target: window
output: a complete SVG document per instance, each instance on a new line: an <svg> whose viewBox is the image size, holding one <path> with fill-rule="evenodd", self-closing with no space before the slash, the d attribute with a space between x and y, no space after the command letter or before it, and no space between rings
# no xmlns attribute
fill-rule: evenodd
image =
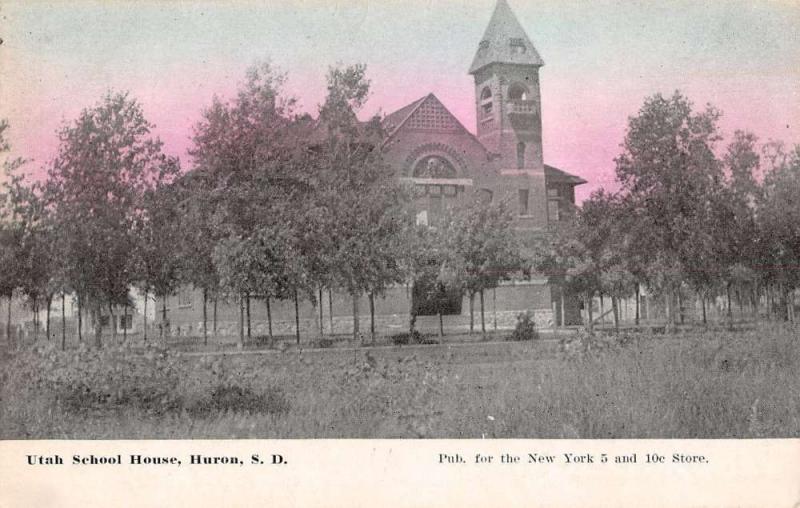
<svg viewBox="0 0 800 508"><path fill-rule="evenodd" d="M440 156L432 155L423 158L417 162L414 169L413 176L417 178L453 178L457 177L457 172L453 165L446 159Z"/></svg>
<svg viewBox="0 0 800 508"><path fill-rule="evenodd" d="M547 191L548 197L559 197L560 195L559 190L556 188L548 188Z"/></svg>
<svg viewBox="0 0 800 508"><path fill-rule="evenodd" d="M560 220L560 208L558 200L548 200L548 209L549 221L556 222Z"/></svg>
<svg viewBox="0 0 800 508"><path fill-rule="evenodd" d="M133 326L133 315L123 315L119 317L119 329L127 330L131 330Z"/></svg>
<svg viewBox="0 0 800 508"><path fill-rule="evenodd" d="M430 218L435 218L441 215L442 207L442 196L438 195L434 196L429 196L429 202Z"/></svg>
<svg viewBox="0 0 800 508"><path fill-rule="evenodd" d="M192 307L192 295L191 290L187 289L183 289L178 293L177 297L178 301L177 303L178 307Z"/></svg>
<svg viewBox="0 0 800 508"><path fill-rule="evenodd" d="M526 146L524 142L519 142L517 145L517 168L522 170L525 166L525 150Z"/></svg>
<svg viewBox="0 0 800 508"><path fill-rule="evenodd" d="M482 90L480 98L482 115L487 116L491 114L493 109L492 94L490 87L486 87Z"/></svg>
<svg viewBox="0 0 800 508"><path fill-rule="evenodd" d="M529 215L529 189L519 189L519 215L524 216Z"/></svg>
<svg viewBox="0 0 800 508"><path fill-rule="evenodd" d="M479 200L483 203L491 203L493 199L493 193L491 190L487 189L480 189L479 192Z"/></svg>
<svg viewBox="0 0 800 508"><path fill-rule="evenodd" d="M512 53L517 54L524 54L527 50L525 42L523 38L510 38L509 43Z"/></svg>
<svg viewBox="0 0 800 508"><path fill-rule="evenodd" d="M428 214L427 210L423 210L416 214L416 223L417 225L428 226L429 224L428 218Z"/></svg>
<svg viewBox="0 0 800 508"><path fill-rule="evenodd" d="M513 83L508 90L508 98L513 101L520 100L528 100L529 96L529 92L528 88L524 85L519 83Z"/></svg>

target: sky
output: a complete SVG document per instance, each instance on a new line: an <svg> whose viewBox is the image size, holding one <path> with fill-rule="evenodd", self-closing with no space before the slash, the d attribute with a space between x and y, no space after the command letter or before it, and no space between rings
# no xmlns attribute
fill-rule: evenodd
<svg viewBox="0 0 800 508"><path fill-rule="evenodd" d="M314 114L325 93L325 73L332 64L366 63L373 93L362 114L388 113L432 92L474 133L475 123L473 82L467 72L496 0L311 0L204 2L175 1L40 1L2 0L0 10L0 117L9 119L14 154L33 158L32 171L45 164L56 154L58 129L111 90L128 92L140 101L168 153L179 156L185 169L192 167L187 152L193 127L215 94L223 98L232 96L250 64L267 59L289 74L286 92L300 99L301 108ZM699 108L709 102L724 112L720 125L727 140L737 128L751 130L761 139L800 143L800 0L651 1L508 0L546 64L541 71L544 161L588 180L577 192L580 200L599 187L614 187L614 157L619 154L627 123L649 95L682 90Z"/></svg>

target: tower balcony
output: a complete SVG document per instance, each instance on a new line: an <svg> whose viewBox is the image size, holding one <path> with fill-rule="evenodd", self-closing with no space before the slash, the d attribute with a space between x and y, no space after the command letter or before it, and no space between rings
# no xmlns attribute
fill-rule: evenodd
<svg viewBox="0 0 800 508"><path fill-rule="evenodd" d="M538 115L538 109L536 101L530 100L509 100L506 104L506 111L509 116L513 116L517 115L526 116L530 115L534 116Z"/></svg>

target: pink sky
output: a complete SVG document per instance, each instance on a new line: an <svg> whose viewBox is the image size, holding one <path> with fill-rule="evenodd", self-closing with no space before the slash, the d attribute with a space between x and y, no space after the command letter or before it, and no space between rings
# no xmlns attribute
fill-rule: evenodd
<svg viewBox="0 0 800 508"><path fill-rule="evenodd" d="M184 169L192 166L186 152L192 127L214 94L229 96L254 60L268 58L289 73L288 92L300 98L303 107L313 113L324 95L325 68L334 63L367 63L374 90L364 115L394 110L432 91L470 130L474 130L473 90L468 68L494 6L494 0L292 1L284 2L144 2L4 3L0 53L0 116L10 120L15 154L35 158L34 169L55 155L57 128L99 99L107 89L129 90L142 104L170 153L181 156ZM541 72L542 83L545 161L590 181L579 192L579 200L595 188L613 185L613 159L618 153L628 117L634 115L647 95L680 89L700 107L708 101L724 111L721 128L728 139L736 128L750 129L761 138L800 143L800 3L784 1L720 0L704 3L676 0L661 2L509 0L512 7L547 64Z"/></svg>

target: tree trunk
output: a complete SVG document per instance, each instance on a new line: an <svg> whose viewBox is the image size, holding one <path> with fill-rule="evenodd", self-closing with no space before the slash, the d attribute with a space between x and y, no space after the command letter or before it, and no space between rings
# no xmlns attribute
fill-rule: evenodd
<svg viewBox="0 0 800 508"><path fill-rule="evenodd" d="M480 300L481 318L481 330L483 335L487 334L486 333L485 318L484 303L485 301L484 296L484 292L482 289L479 293ZM495 332L496 330L496 317L495 315Z"/></svg>
<svg viewBox="0 0 800 508"><path fill-rule="evenodd" d="M594 333L593 312L592 309L592 293L588 293L584 296L585 300L585 304L587 312L587 330L589 335L592 336Z"/></svg>
<svg viewBox="0 0 800 508"><path fill-rule="evenodd" d="M46 302L46 334L48 343L51 339L50 334L50 317L51 311L52 295L48 295Z"/></svg>
<svg viewBox="0 0 800 508"><path fill-rule="evenodd" d="M117 334L117 326L112 304L110 303L108 304L109 310L109 320L110 326L112 330L112 343L116 344Z"/></svg>
<svg viewBox="0 0 800 508"><path fill-rule="evenodd" d="M359 320L358 313L359 315L358 302L358 296L354 293L352 294L353 306L353 326L352 330L354 342L358 339L359 329Z"/></svg>
<svg viewBox="0 0 800 508"><path fill-rule="evenodd" d="M126 301L123 306L123 318L122 322L123 336L123 342L127 342L127 312L128 306Z"/></svg>
<svg viewBox="0 0 800 508"><path fill-rule="evenodd" d="M294 294L295 311L296 331L296 342L298 346L300 343L300 329L299 306L299 298L298 291L295 287Z"/></svg>
<svg viewBox="0 0 800 508"><path fill-rule="evenodd" d="M329 317L329 331L330 335L334 335L334 329L333 310L332 295L332 291L330 288L328 291Z"/></svg>
<svg viewBox="0 0 800 508"><path fill-rule="evenodd" d="M249 292L245 294L246 313L247 323L247 344L251 343L252 338L251 335L251 315L250 300L250 296Z"/></svg>
<svg viewBox="0 0 800 508"><path fill-rule="evenodd" d="M600 319L602 328L604 328L605 322L604 301L604 297L602 293L601 292L599 296L600 304L600 312L601 314Z"/></svg>
<svg viewBox="0 0 800 508"><path fill-rule="evenodd" d="M469 298L470 323L469 335L472 335L474 331L474 299L475 293L470 291Z"/></svg>
<svg viewBox="0 0 800 508"><path fill-rule="evenodd" d="M62 333L62 351L65 350L66 336L66 330L65 307L65 294L62 290L61 301L61 311Z"/></svg>
<svg viewBox="0 0 800 508"><path fill-rule="evenodd" d="M203 330L204 346L208 346L207 320L208 322L207 315L207 311L208 293L206 288L203 288Z"/></svg>
<svg viewBox="0 0 800 508"><path fill-rule="evenodd" d="M266 305L268 325L268 335L270 347L272 347L274 338L273 337L272 322L271 309L270 298L268 294L265 299Z"/></svg>
<svg viewBox="0 0 800 508"><path fill-rule="evenodd" d="M498 323L497 322L497 317L496 296L496 288L493 288L493 322L494 320L493 326L494 332L497 332Z"/></svg>
<svg viewBox="0 0 800 508"><path fill-rule="evenodd" d="M439 324L439 337L443 337L444 335L443 322L443 316L441 311L438 312Z"/></svg>
<svg viewBox="0 0 800 508"><path fill-rule="evenodd" d="M774 320L777 313L776 311L775 298L775 290L774 285L770 285L769 290L769 297L770 315L770 319Z"/></svg>
<svg viewBox="0 0 800 508"><path fill-rule="evenodd" d="M370 316L370 324L371 342L374 346L376 340L375 333L375 315L374 296L374 292L370 291L369 294Z"/></svg>
<svg viewBox="0 0 800 508"><path fill-rule="evenodd" d="M700 299L701 297L702 314L703 325L707 325L706 301L705 294L701 294Z"/></svg>
<svg viewBox="0 0 800 508"><path fill-rule="evenodd" d="M216 293L215 293L213 301L213 325L212 332L215 339L216 341L217 335L217 325L218 321L217 320L218 298Z"/></svg>
<svg viewBox="0 0 800 508"><path fill-rule="evenodd" d="M560 293L560 306L561 304L560 311L560 327L562 328L566 326L565 319L565 289L562 285Z"/></svg>
<svg viewBox="0 0 800 508"><path fill-rule="evenodd" d="M679 315L681 325L684 325L685 318L684 313L684 308L682 294L680 287L677 292L678 313Z"/></svg>
<svg viewBox="0 0 800 508"><path fill-rule="evenodd" d="M244 333L245 335L244 326L244 319L245 321L244 312L244 298L242 293L240 292L238 296L239 316L239 343L238 345L240 349L244 347Z"/></svg>
<svg viewBox="0 0 800 508"><path fill-rule="evenodd" d="M318 292L319 316L319 331L320 337L324 337L324 315L323 290L320 285Z"/></svg>
<svg viewBox="0 0 800 508"><path fill-rule="evenodd" d="M729 281L726 285L727 310L727 314L729 325L732 329L733 323L733 318L731 300L731 295L730 293L731 285Z"/></svg>
<svg viewBox="0 0 800 508"><path fill-rule="evenodd" d="M671 286L665 293L665 311L666 317L665 328L665 332L670 333L674 331L674 326L675 322L674 317L673 301L674 295Z"/></svg>
<svg viewBox="0 0 800 508"><path fill-rule="evenodd" d="M164 347L166 348L168 340L168 336L169 332L168 328L166 303L167 297L165 293L162 297L162 322L160 331L161 337L164 343Z"/></svg>
<svg viewBox="0 0 800 508"><path fill-rule="evenodd" d="M95 314L94 318L95 322L95 331L94 329L95 337L95 347L99 349L102 347L102 341L101 336L102 332L101 317L101 305L99 302L95 304Z"/></svg>
<svg viewBox="0 0 800 508"><path fill-rule="evenodd" d="M38 310L38 298L33 298L32 304L33 308L33 314L34 342L38 340L38 331L39 327Z"/></svg>
<svg viewBox="0 0 800 508"><path fill-rule="evenodd" d="M12 310L13 290L8 294L7 311L6 334L7 343L11 349L14 345L14 341L11 336L12 330L12 325L11 320L12 314Z"/></svg>
<svg viewBox="0 0 800 508"><path fill-rule="evenodd" d="M82 327L83 305L83 298L79 295L75 295L77 296L78 310L78 331L77 329L78 337L78 341L82 343Z"/></svg>
<svg viewBox="0 0 800 508"><path fill-rule="evenodd" d="M143 341L146 342L147 340L147 311L148 295L149 291L144 291L144 300L143 323Z"/></svg>
<svg viewBox="0 0 800 508"><path fill-rule="evenodd" d="M617 303L617 298L614 296L612 296L612 309L614 320L615 333L619 335L619 315L618 311L619 311Z"/></svg>
<svg viewBox="0 0 800 508"><path fill-rule="evenodd" d="M736 293L736 295L737 305L739 309L739 313L740 321L744 321L744 313L743 304L742 300L741 289L737 288Z"/></svg>

